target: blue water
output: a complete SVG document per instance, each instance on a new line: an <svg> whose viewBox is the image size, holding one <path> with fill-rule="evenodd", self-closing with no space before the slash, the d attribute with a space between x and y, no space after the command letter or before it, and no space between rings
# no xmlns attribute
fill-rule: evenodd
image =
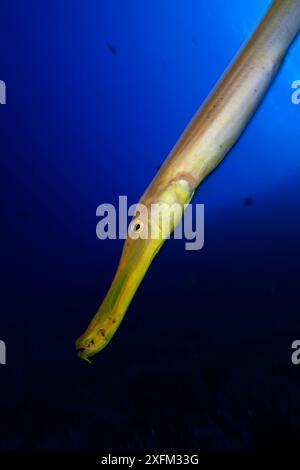
<svg viewBox="0 0 300 470"><path fill-rule="evenodd" d="M268 7L271 1L129 0L72 0L33 1L2 0L0 8L0 78L7 84L7 104L0 107L1 164L0 175L1 201L1 311L0 338L7 343L7 365L0 367L0 448L99 448L248 449L276 445L292 446L300 436L300 368L291 364L291 342L300 337L298 284L300 260L299 242L300 176L299 133L300 106L291 104L292 82L300 78L300 40L294 46L263 104L228 157L200 188L193 202L205 203L205 247L200 252L186 252L182 241L171 240L157 257L114 340L90 365L77 360L73 342L85 328L108 289L119 258L122 242L96 239L96 207L103 202L116 203L119 195L128 195L130 203L137 202L175 142L227 66Z"/></svg>

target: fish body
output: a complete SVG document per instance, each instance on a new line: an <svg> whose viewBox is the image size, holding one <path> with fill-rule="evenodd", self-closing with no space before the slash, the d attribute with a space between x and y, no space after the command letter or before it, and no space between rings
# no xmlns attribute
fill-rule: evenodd
<svg viewBox="0 0 300 470"><path fill-rule="evenodd" d="M210 174L222 160L237 140L257 108L276 74L290 46L300 29L300 0L275 0L265 16L254 33L225 73L215 88L186 129L152 182L140 200L142 208L130 224L128 230L129 236L125 243L118 269L112 284L102 304L84 334L76 342L80 358L87 360L106 346L119 326L138 287L157 253L183 216L185 205L189 203L195 191L204 178ZM143 237L143 232L150 232L156 232L156 237ZM168 227L163 226L165 220L172 220Z"/></svg>

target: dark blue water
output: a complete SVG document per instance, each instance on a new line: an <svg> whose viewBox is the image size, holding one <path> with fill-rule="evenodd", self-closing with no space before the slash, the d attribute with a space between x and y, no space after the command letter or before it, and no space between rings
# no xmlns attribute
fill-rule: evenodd
<svg viewBox="0 0 300 470"><path fill-rule="evenodd" d="M156 259L112 343L89 365L78 360L73 342L82 333L108 289L119 258L122 241L99 241L96 236L96 207L103 202L116 203L119 195L127 194L131 203L137 201L178 137L266 9L270 1L128 0L69 0L33 1L2 0L0 7L0 78L7 84L7 104L0 107L1 260L0 337L7 344L7 366L0 366L0 448L63 448L248 449L275 446L294 446L300 438L300 368L291 364L291 342L300 338L299 296L300 172L299 133L300 106L291 104L291 83L300 78L299 41L294 45L280 73L258 113L224 163L204 182L193 202L205 202L205 247L200 252L186 252L182 241L170 240Z"/></svg>

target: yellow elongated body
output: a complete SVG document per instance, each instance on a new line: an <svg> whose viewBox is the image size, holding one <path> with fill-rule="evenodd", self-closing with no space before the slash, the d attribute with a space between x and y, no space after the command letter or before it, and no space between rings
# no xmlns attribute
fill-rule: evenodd
<svg viewBox="0 0 300 470"><path fill-rule="evenodd" d="M300 0L275 0L253 35L226 72L214 90L185 131L140 201L149 210L140 212L129 225L129 235L134 235L126 240L118 269L112 284L102 304L85 332L77 341L76 346L79 350L79 356L86 360L105 347L119 326L137 289L155 256L182 216L185 204L189 202L199 184L219 163L237 140L257 108L276 73L293 40L300 30ZM160 219L149 217L154 203L164 211L169 211L173 218L173 223L165 230ZM161 236L154 238L133 237L137 231L154 228ZM174 204L181 209L175 213L171 208Z"/></svg>

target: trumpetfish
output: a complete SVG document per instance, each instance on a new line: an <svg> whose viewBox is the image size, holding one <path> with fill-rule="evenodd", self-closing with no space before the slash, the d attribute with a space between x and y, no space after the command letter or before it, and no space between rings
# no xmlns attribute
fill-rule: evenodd
<svg viewBox="0 0 300 470"><path fill-rule="evenodd" d="M87 361L106 346L117 330L141 282L154 258L183 216L186 205L190 202L197 187L220 163L239 137L257 108L276 74L289 48L300 29L300 0L275 0L248 41L243 47L186 129L140 200L140 204L149 210L137 212L128 227L128 233L117 270L111 286L103 302L86 330L76 343L79 357ZM166 230L163 220L171 220L167 217L156 218L150 216L153 204L164 212L172 213L172 222ZM160 237L143 237L142 232L154 228ZM174 205L182 209L171 212Z"/></svg>

